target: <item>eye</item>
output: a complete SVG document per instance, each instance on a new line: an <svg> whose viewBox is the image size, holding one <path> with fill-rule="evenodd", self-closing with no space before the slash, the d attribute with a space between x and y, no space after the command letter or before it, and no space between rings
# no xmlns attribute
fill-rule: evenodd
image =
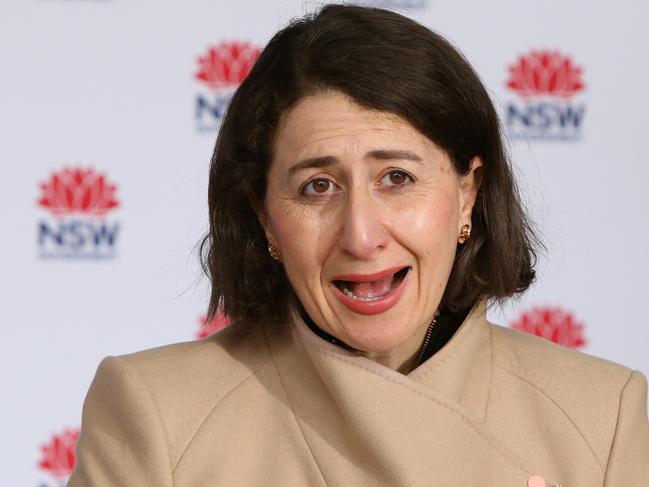
<svg viewBox="0 0 649 487"><path fill-rule="evenodd" d="M307 196L314 196L325 195L332 192L335 188L334 184L331 180L323 178L316 178L305 184L300 190L300 194Z"/></svg>
<svg viewBox="0 0 649 487"><path fill-rule="evenodd" d="M392 170L384 176L381 180L383 184L387 186L398 187L404 186L412 183L415 180L409 174L403 171L399 170Z"/></svg>

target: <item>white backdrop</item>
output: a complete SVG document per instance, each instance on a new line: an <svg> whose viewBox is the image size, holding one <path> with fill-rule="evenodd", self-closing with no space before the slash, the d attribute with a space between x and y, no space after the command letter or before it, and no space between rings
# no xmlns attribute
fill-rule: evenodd
<svg viewBox="0 0 649 487"><path fill-rule="evenodd" d="M237 81L237 72L214 78L226 85L215 88L198 79L199 59L216 46L215 65L230 69L240 64L291 18L313 9L319 2L267 0L165 2L150 0L0 0L0 296L4 350L0 359L0 385L3 390L0 457L6 460L4 484L48 487L64 485L73 461L73 448L85 394L101 357L197 338L207 301L207 282L200 274L195 247L206 228L208 165L222 108ZM645 27L649 9L643 2L528 1L448 2L419 0L363 1L392 8L416 19L447 36L468 56L488 87L502 115L521 189L549 249L541 257L538 282L522 299L490 313L490 319L507 327L524 321L530 330L562 343L649 373L646 303L649 297L649 265L645 257L649 241L647 221L649 171L646 152L649 73L646 61L649 33Z"/></svg>

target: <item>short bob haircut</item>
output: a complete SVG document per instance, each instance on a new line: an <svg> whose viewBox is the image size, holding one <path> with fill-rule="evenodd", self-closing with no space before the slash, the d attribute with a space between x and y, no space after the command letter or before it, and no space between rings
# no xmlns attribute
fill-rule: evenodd
<svg viewBox="0 0 649 487"><path fill-rule="evenodd" d="M502 141L498 117L484 86L466 59L444 38L412 20L396 13L380 9L346 5L327 5L317 12L293 21L270 40L247 77L234 94L222 123L211 162L208 191L209 211L209 231L200 246L202 267L212 282L208 316L212 317L219 307L231 320L253 324L286 320L289 302L296 298L281 263L275 262L268 253L268 241L253 209L264 202L267 172L273 159L273 141L280 117L307 95L334 90L344 93L362 107L398 115L447 152L458 174L466 174L472 157L479 156L484 163L481 186L473 209L471 238L463 245L458 245L455 261L440 306L440 311L455 312L465 310L481 298L501 300L526 289L534 281L537 239L523 210Z"/></svg>

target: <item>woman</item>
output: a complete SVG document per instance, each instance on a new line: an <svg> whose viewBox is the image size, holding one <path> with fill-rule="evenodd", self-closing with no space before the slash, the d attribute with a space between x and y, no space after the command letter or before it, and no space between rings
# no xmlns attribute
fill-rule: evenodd
<svg viewBox="0 0 649 487"><path fill-rule="evenodd" d="M209 187L210 231L204 242L204 264L212 283L210 314L222 307L234 324L206 340L173 345L121 357L108 357L101 363L85 402L77 467L68 485L179 486L219 485L402 486L649 486L649 428L646 410L646 380L639 372L486 322L486 304L523 291L533 282L534 238L521 207L503 149L496 113L482 84L466 60L440 36L396 13L359 7L327 6L316 14L294 22L274 36L234 96L219 135L212 162Z"/></svg>

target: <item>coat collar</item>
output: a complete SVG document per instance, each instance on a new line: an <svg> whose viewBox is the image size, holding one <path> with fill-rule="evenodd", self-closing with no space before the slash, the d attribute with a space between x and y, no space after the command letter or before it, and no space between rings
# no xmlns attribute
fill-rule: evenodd
<svg viewBox="0 0 649 487"><path fill-rule="evenodd" d="M293 411L305 441L327 485L430 485L431 481L444 485L499 485L503 487L525 486L534 471L521 457L493 436L483 424L492 376L490 328L486 320L486 304L479 302L447 344L427 361L407 376L323 340L310 330L297 311L293 311L288 325L268 334L273 358L290 407ZM466 466L461 460L467 458Z"/></svg>
<svg viewBox="0 0 649 487"><path fill-rule="evenodd" d="M486 301L480 301L472 309L460 327L446 345L426 361L406 376L366 358L361 355L330 343L316 335L307 325L296 310L291 311L291 319L295 337L300 340L313 356L315 352L344 360L351 364L366 368L399 383L416 383L443 395L467 409L480 421L484 421L486 410L491 377L491 360L492 352L486 313L487 306Z"/></svg>

